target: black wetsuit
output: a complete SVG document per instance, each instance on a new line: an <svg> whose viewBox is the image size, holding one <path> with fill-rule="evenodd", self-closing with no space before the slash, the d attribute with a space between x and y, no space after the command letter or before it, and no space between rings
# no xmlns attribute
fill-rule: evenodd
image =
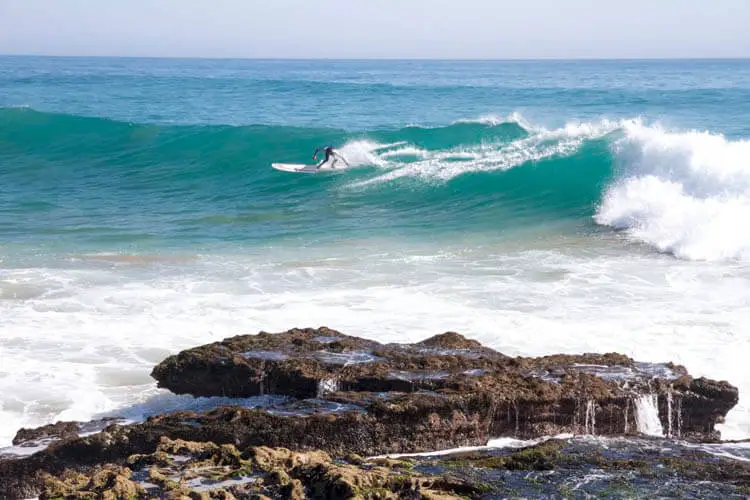
<svg viewBox="0 0 750 500"><path fill-rule="evenodd" d="M333 157L333 161L331 164L332 167L340 157L334 152L334 148L330 146L326 146L328 147L316 149L316 153L322 149L325 154L325 158L316 166L319 168L327 162Z"/></svg>

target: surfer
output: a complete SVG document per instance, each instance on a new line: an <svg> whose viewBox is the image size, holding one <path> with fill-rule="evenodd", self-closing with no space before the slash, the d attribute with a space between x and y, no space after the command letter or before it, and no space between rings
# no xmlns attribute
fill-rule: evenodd
<svg viewBox="0 0 750 500"><path fill-rule="evenodd" d="M331 146L327 146L323 148L317 148L314 153L312 158L315 160L319 151L325 151L325 156L324 160L319 163L316 168L319 169L327 162L332 158L333 158L331 165L333 169L338 160L343 161L349 168L350 165L345 158L337 152Z"/></svg>

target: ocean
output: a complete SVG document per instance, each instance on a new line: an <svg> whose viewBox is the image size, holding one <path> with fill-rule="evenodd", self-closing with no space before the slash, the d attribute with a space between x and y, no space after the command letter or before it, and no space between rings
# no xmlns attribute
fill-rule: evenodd
<svg viewBox="0 0 750 500"><path fill-rule="evenodd" d="M7 446L18 427L115 415L137 418L169 409L211 404L157 390L149 370L169 354L237 334L323 326L386 342L416 341L444 331L457 331L511 356L616 351L643 361L683 363L691 374L729 381L740 388L740 402L720 427L723 440L750 438L750 64L748 60L610 61L335 61L0 57L0 446ZM310 163L313 149L330 144L339 149L353 168L311 175L275 171L271 162Z"/></svg>

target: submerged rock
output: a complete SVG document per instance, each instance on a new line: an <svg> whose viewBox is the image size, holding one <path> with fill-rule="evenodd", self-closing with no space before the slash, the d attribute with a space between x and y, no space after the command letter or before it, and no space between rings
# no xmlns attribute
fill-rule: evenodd
<svg viewBox="0 0 750 500"><path fill-rule="evenodd" d="M727 459L689 445L661 439L623 438L549 440L537 445L519 449L490 450L456 454L438 458L416 458L412 470L418 473L442 474L449 472L456 478L471 478L474 483L485 484L492 492L486 497L566 498L746 498L750 490L750 465L747 461Z"/></svg>

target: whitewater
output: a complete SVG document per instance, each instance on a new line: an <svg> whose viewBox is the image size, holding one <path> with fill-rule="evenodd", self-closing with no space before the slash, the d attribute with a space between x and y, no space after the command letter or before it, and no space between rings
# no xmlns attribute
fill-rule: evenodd
<svg viewBox="0 0 750 500"><path fill-rule="evenodd" d="M180 350L238 334L322 325L383 342L409 342L452 329L508 355L617 351L641 361L679 363L694 375L729 381L740 389L740 402L720 427L723 440L750 438L750 374L745 367L750 345L750 140L748 104L723 114L713 104L739 101L750 92L749 65L689 64L695 79L676 84L667 77L674 68L667 63L637 66L644 83L633 91L648 105L638 109L610 66L470 66L466 84L445 62L419 68L340 63L328 84L303 63L281 63L281 68L231 62L231 78L207 80L214 67L199 62L77 61L71 65L47 58L48 76L29 77L33 63L2 59L0 87L0 219L0 447L8 445L18 427L115 415L136 419L175 408L209 407L218 401L171 395L157 389L149 374L155 363ZM315 146L334 143L353 168L308 177L271 170L272 161L307 162ZM350 124L322 123L300 112L302 102L325 102L336 96ZM179 89L201 102L186 112L184 98L169 97ZM486 83L488 72L504 76L495 87L472 83L472 75ZM717 72L734 78L735 86L713 88ZM237 87L220 113L218 97ZM83 99L83 88L101 95L97 102ZM430 75L443 69L446 73L437 86ZM242 105L249 118L227 110ZM358 103L364 93L379 106ZM239 89L255 89L252 99ZM283 103L282 93L298 104ZM323 117L325 104L313 109Z"/></svg>

